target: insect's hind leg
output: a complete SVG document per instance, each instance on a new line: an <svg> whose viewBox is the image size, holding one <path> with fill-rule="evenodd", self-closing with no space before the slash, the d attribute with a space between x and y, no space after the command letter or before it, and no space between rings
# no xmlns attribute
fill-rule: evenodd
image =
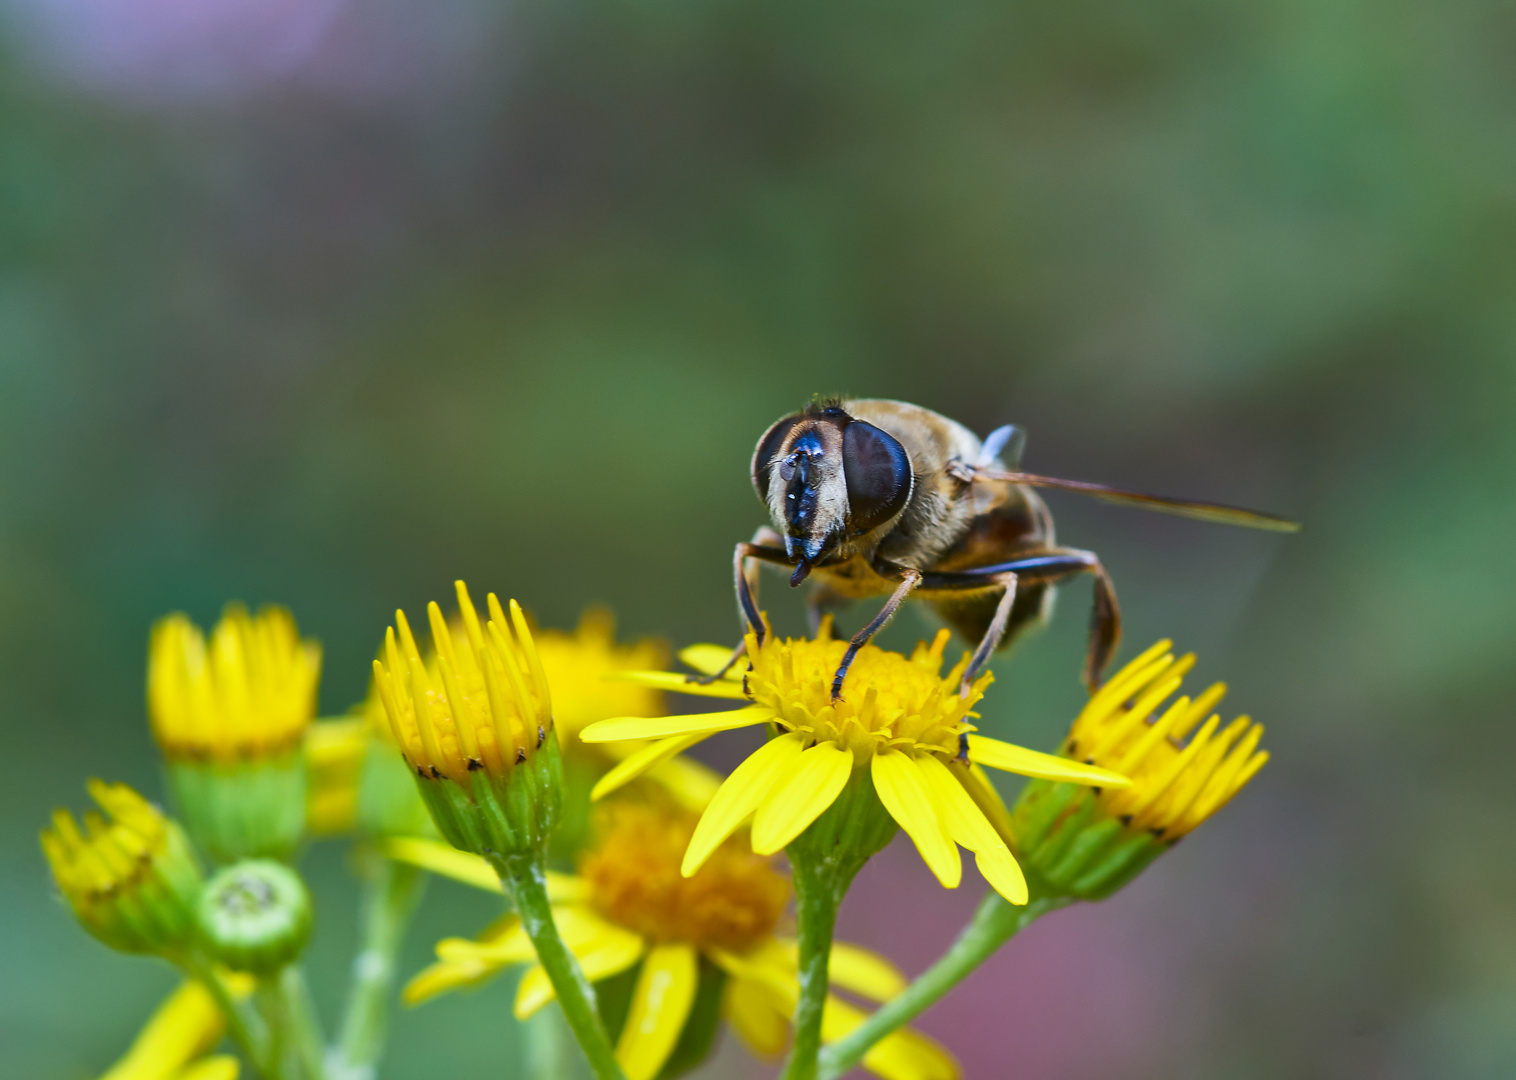
<svg viewBox="0 0 1516 1080"><path fill-rule="evenodd" d="M1013 574L1021 587L1041 583L1051 584L1076 574L1089 573L1094 580L1094 602L1083 676L1084 683L1091 692L1099 687L1101 674L1115 652L1121 633L1120 611L1113 584L1107 571L1094 553L1073 548L1050 548L1024 554L1015 559L973 570L927 573L922 583L923 588L942 591L983 589L998 578ZM992 634L987 632L975 652L975 661L983 654L984 663L1005 633L1003 624L993 644L985 648ZM1002 618L1002 611L1007 619L1014 600L1012 596L998 604L991 631ZM967 751L965 738L960 740L960 757Z"/></svg>

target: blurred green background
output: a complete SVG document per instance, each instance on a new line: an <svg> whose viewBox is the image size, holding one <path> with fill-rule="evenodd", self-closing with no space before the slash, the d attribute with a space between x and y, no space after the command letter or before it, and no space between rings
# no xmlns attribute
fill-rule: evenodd
<svg viewBox="0 0 1516 1080"><path fill-rule="evenodd" d="M548 625L569 625L589 602L613 603L625 631L687 641L731 638L730 547L763 520L745 471L766 424L819 391L908 398L982 431L1013 420L1030 428L1029 469L1283 511L1307 523L1296 538L1242 533L1051 496L1063 540L1104 554L1128 613L1128 654L1161 634L1201 653L1198 678L1230 681L1229 707L1265 721L1274 761L1236 803L1113 901L1047 918L922 1021L980 1078L1491 1078L1516 1076L1516 879L1513 697L1516 341L1516 15L1492 0L1103 0L919 3L168 0L9 0L0 23L0 711L7 767L0 793L0 1036L7 1076L85 1078L114 1060L172 976L95 944L54 900L34 835L52 804L80 805L95 773L161 792L141 704L147 626L174 608L209 622L228 598L286 602L326 648L325 711L351 703L392 609L446 596L453 577L520 597ZM897 844L860 881L839 930L919 970L949 941L982 884L947 894ZM994 733L1050 748L1075 710L1088 585L1073 585L1051 630L1000 661L984 722ZM510 1075L508 984L401 1016L386 1077ZM353 933L340 851L328 844L307 857L320 902L318 993L331 1008ZM414 971L436 937L482 926L489 899L435 886L405 961ZM728 1044L707 1076L763 1075ZM781 624L803 625L779 577L765 581ZM897 646L931 629L915 614L889 630Z"/></svg>

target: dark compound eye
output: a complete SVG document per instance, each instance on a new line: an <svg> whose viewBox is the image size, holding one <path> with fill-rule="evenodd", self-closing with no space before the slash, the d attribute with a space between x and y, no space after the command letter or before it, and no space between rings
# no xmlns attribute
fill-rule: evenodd
<svg viewBox="0 0 1516 1080"><path fill-rule="evenodd" d="M758 442L751 464L751 475L755 489L762 500L767 501L769 482L771 472L770 467L793 428L806 417L802 414L795 414L785 417L773 424Z"/></svg>
<svg viewBox="0 0 1516 1080"><path fill-rule="evenodd" d="M913 480L911 461L902 444L891 435L864 421L854 420L843 432L843 463L849 503L851 529L855 535L865 533L887 521L901 510L910 496Z"/></svg>

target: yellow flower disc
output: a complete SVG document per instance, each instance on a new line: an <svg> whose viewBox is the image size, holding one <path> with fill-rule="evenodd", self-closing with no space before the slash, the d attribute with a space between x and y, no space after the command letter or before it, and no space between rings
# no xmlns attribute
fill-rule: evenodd
<svg viewBox="0 0 1516 1080"><path fill-rule="evenodd" d="M749 637L752 666L745 683L752 701L772 709L781 725L819 741L830 741L854 753L856 766L867 765L876 751L889 748L935 752L951 757L957 753L959 732L974 729L966 720L994 676L987 671L973 683L968 697L959 697L959 682L967 656L945 675L939 674L949 633L943 629L929 646L920 642L909 658L871 645L864 646L856 656L845 680L843 698L834 702L831 697L832 681L849 643L824 636L818 639L781 639L771 633L760 647Z"/></svg>

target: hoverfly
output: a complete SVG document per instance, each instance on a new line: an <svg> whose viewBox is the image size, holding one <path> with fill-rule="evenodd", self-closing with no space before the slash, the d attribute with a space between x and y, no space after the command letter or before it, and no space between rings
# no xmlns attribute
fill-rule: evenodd
<svg viewBox="0 0 1516 1080"><path fill-rule="evenodd" d="M759 440L750 465L753 485L773 521L735 549L734 576L741 612L760 642L765 634L749 560L790 567L792 587L811 579L815 586L808 601L814 631L823 608L862 598L888 596L878 614L853 636L832 682L832 698L840 698L848 669L859 649L881 630L909 596L922 601L975 648L960 685L964 693L994 652L1048 617L1057 582L1086 573L1094 580L1094 608L1083 677L1093 691L1120 641L1120 613L1113 584L1096 553L1057 544L1052 517L1034 488L1075 491L1107 501L1218 523L1278 531L1296 531L1299 524L1279 517L1219 504L1161 497L1016 471L1026 436L1016 426L1001 427L981 442L967 427L924 407L883 399L821 401L775 422ZM744 654L739 645L727 667Z"/></svg>

